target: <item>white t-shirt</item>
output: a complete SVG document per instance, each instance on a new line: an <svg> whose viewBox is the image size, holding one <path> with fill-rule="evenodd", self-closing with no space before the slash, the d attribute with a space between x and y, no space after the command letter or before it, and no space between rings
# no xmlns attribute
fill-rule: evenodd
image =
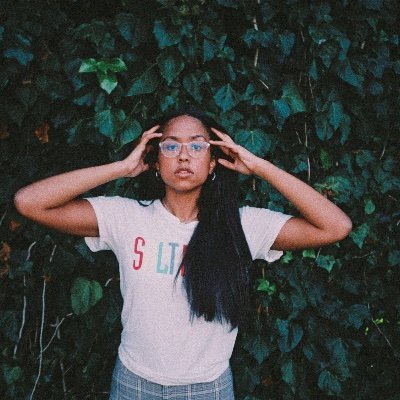
<svg viewBox="0 0 400 400"><path fill-rule="evenodd" d="M123 299L122 322L123 330L118 354L123 364L134 373L148 380L164 385L177 385L212 381L222 374L228 366L237 334L237 329L231 330L230 325L217 322L207 322L202 317L190 321L190 309L180 275L174 286L174 280L186 247L198 222L182 223L157 200L145 208L135 200L116 196L88 198L95 211L99 228L99 237L89 237L85 238L87 244L92 251L113 250L119 262L121 292ZM242 225L253 259L261 258L271 262L279 258L282 253L270 249L278 233L290 216L269 210L250 207L240 208Z"/></svg>

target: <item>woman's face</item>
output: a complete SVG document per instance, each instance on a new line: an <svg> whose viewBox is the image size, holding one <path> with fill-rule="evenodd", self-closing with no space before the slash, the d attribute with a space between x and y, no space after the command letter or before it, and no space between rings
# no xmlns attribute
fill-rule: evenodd
<svg viewBox="0 0 400 400"><path fill-rule="evenodd" d="M210 147L196 158L189 154L187 146L182 146L179 153L174 157L166 157L160 150L156 167L160 174L166 186L166 193L171 190L177 192L183 192L200 191L201 187L216 166L216 160L211 157ZM205 127L200 121L193 117L184 115L174 118L168 122L164 129L160 142L172 141L184 144L194 141L205 142L209 141L209 135Z"/></svg>

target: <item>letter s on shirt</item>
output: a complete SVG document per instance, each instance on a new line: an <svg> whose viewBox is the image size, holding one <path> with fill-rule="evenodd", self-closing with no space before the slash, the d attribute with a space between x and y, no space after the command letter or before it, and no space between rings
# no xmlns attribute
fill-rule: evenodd
<svg viewBox="0 0 400 400"><path fill-rule="evenodd" d="M143 260L143 252L139 250L139 246L143 246L145 245L145 241L144 238L140 237L136 237L134 244L134 254L139 256L137 261L134 257L132 268L133 266L133 269L138 270L141 268Z"/></svg>

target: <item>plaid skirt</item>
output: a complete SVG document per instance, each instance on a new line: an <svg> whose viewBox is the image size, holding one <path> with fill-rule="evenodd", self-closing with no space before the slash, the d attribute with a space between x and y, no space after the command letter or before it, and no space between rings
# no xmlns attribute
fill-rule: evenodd
<svg viewBox="0 0 400 400"><path fill-rule="evenodd" d="M234 400L234 396L232 374L229 367L219 378L211 382L200 383L185 385L174 385L170 386L162 385L144 379L130 371L124 366L118 357L116 363L113 373L111 389L109 400L210 400Z"/></svg>

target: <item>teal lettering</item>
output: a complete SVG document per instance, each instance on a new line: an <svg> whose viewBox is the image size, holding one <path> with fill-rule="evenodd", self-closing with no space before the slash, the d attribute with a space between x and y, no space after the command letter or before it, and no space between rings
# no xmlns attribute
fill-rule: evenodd
<svg viewBox="0 0 400 400"><path fill-rule="evenodd" d="M161 273L166 274L168 273L168 265L166 265L162 266L162 262L163 246L163 242L160 242L159 244L158 253L157 270L156 268L157 273Z"/></svg>
<svg viewBox="0 0 400 400"><path fill-rule="evenodd" d="M178 243L169 243L169 244L171 247L171 251L170 266L169 273L173 275L175 263L175 249L180 246L179 245Z"/></svg>

